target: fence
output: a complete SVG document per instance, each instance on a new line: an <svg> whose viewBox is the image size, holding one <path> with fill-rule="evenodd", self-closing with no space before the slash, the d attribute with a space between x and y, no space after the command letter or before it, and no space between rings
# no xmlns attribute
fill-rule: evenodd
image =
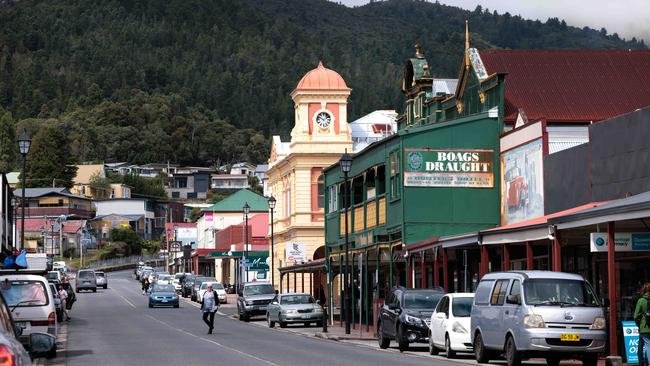
<svg viewBox="0 0 650 366"><path fill-rule="evenodd" d="M100 260L93 262L85 267L92 269L105 268L126 266L131 265L135 265L139 262L150 262L154 261L157 262L164 261L164 257L161 257L161 254L153 254L149 255L145 255L116 258L104 260Z"/></svg>

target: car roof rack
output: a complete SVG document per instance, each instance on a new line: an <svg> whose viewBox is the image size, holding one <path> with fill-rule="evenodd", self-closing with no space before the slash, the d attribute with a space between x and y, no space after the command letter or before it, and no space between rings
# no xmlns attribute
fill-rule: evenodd
<svg viewBox="0 0 650 366"><path fill-rule="evenodd" d="M48 271L47 269L0 269L0 276L5 275L13 275L17 274L26 275L40 275L42 276L47 275Z"/></svg>

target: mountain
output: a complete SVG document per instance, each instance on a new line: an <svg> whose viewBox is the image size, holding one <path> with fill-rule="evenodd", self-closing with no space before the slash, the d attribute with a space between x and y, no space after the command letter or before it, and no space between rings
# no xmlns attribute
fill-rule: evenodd
<svg viewBox="0 0 650 366"><path fill-rule="evenodd" d="M473 11L423 1L392 0L351 8L324 0L113 0L97 1L51 0L0 1L0 106L19 120L18 127L34 128L53 119L69 128L73 154L78 161L168 161L195 164L243 159L263 162L271 133L287 136L293 124L293 105L289 95L302 75L322 60L326 66L339 72L353 90L349 105L350 121L375 109L402 108L399 81L404 59L414 54L414 43L421 43L435 77L455 77L462 56L465 19L469 19L472 46L479 48L645 48L643 41L621 39L602 30L573 28L557 18L540 22L478 8Z"/></svg>

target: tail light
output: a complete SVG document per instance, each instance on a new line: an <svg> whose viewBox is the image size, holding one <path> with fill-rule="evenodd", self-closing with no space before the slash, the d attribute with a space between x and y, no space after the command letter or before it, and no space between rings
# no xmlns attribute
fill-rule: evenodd
<svg viewBox="0 0 650 366"><path fill-rule="evenodd" d="M50 312L50 314L48 316L48 326L55 326L56 322L56 316L55 312Z"/></svg>
<svg viewBox="0 0 650 366"><path fill-rule="evenodd" d="M56 316L55 312L51 312L50 314L49 312L48 319L46 320L37 320L31 321L31 325L34 326L43 326L54 327L56 324ZM0 366L2 366L1 363Z"/></svg>
<svg viewBox="0 0 650 366"><path fill-rule="evenodd" d="M15 364L15 359L14 355L9 348L5 345L0 345L0 366L14 366Z"/></svg>

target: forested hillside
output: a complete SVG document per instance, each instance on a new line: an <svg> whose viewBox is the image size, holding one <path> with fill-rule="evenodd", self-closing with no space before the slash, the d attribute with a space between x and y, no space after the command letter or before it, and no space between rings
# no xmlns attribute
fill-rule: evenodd
<svg viewBox="0 0 650 366"><path fill-rule="evenodd" d="M28 127L32 132L43 123L56 123L65 129L74 161L128 161L136 163L168 161L189 164L206 164L243 159L258 163L266 159L270 134L287 135L293 123L293 108L289 94L303 74L321 61L341 74L353 90L349 106L350 121L378 108L400 108L399 78L404 59L414 54L413 44L421 43L435 77L455 77L464 45L464 21L469 18L472 45L479 48L646 47L642 42L623 40L602 30L572 28L556 18L542 23L478 8L472 12L424 1L394 0L350 8L323 0L116 0L94 1L52 0L0 1L0 110L11 112L14 128Z"/></svg>

